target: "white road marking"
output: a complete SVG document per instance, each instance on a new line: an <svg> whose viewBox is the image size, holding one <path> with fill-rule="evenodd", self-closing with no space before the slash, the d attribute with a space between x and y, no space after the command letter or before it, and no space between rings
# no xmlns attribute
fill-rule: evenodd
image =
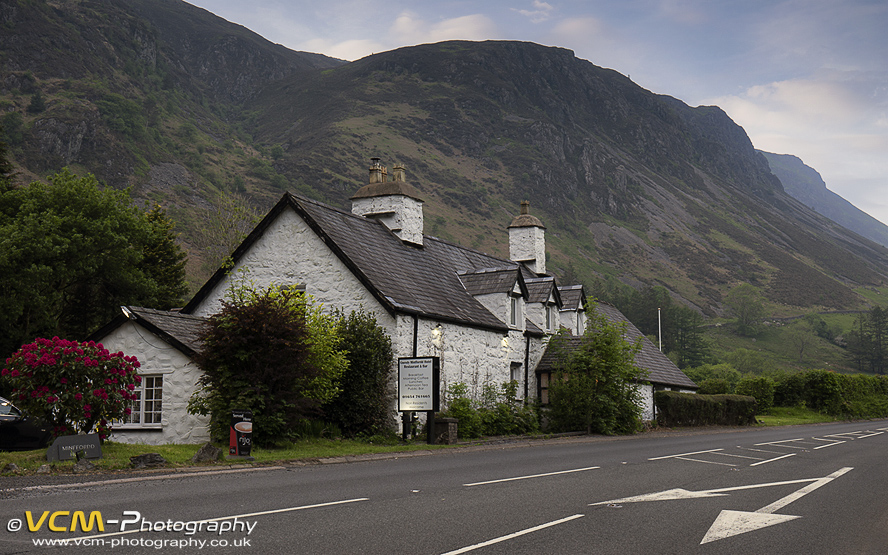
<svg viewBox="0 0 888 555"><path fill-rule="evenodd" d="M788 449L786 448L792 449L803 450L807 450L809 446L801 446L784 444L780 444L779 447L783 449Z"/></svg>
<svg viewBox="0 0 888 555"><path fill-rule="evenodd" d="M847 441L834 441L831 443L819 446L814 448L814 450L823 449L821 448L831 447L831 446L845 443Z"/></svg>
<svg viewBox="0 0 888 555"><path fill-rule="evenodd" d="M676 459L694 462L719 465L730 466L736 466L735 464L710 461L695 459L684 457L675 457Z"/></svg>
<svg viewBox="0 0 888 555"><path fill-rule="evenodd" d="M789 453L791 454L786 454L782 456L773 458L768 460L761 461L757 463L750 464L750 466L756 466L760 465L765 464L796 455L795 453Z"/></svg>
<svg viewBox="0 0 888 555"><path fill-rule="evenodd" d="M729 457L742 458L756 460L763 460L759 457L756 457L740 455L736 454L724 453L712 453L715 455L725 456Z"/></svg>
<svg viewBox="0 0 888 555"><path fill-rule="evenodd" d="M823 478L817 479L808 485L754 512L723 510L712 525L700 543L704 544L784 522L797 519L802 517L790 515L777 515L773 513L850 471L853 467L845 467Z"/></svg>
<svg viewBox="0 0 888 555"><path fill-rule="evenodd" d="M773 513L791 503L797 500L811 492L827 484L833 480L849 472L854 467L845 467L825 477L820 479L781 499L757 511L759 513Z"/></svg>
<svg viewBox="0 0 888 555"><path fill-rule="evenodd" d="M808 479L801 479L768 483L746 485L698 491L691 491L679 488L665 491L594 503L589 504L590 506L601 505L616 503L624 503L654 501L699 498L725 495L725 492L737 491L767 487L779 486L815 482L822 478L810 478Z"/></svg>
<svg viewBox="0 0 888 555"><path fill-rule="evenodd" d="M512 481L550 476L599 469L599 466L590 467L553 472L540 474L514 477L473 483L463 484L463 486L467 487Z"/></svg>
<svg viewBox="0 0 888 555"><path fill-rule="evenodd" d="M758 444L753 444L757 446L768 445L772 445L790 442L804 441L804 438L797 438L795 439L781 440L777 441L760 443Z"/></svg>
<svg viewBox="0 0 888 555"><path fill-rule="evenodd" d="M758 449L748 448L747 448L739 446L736 448L752 451L764 453L778 454L782 454L784 452L771 451Z"/></svg>
<svg viewBox="0 0 888 555"><path fill-rule="evenodd" d="M885 432L874 432L876 433L871 433L867 435L861 436L860 436L856 439L861 439L883 434Z"/></svg>
<svg viewBox="0 0 888 555"><path fill-rule="evenodd" d="M716 452L717 451L723 451L723 449L712 449L710 450L685 453L673 455L665 456L650 458L647 460L651 461L672 458L681 457L683 456L699 454Z"/></svg>
<svg viewBox="0 0 888 555"><path fill-rule="evenodd" d="M582 514L575 514L575 515L540 525L486 541L442 554L443 555L456 555L469 552L484 547L505 541L553 526L586 516Z"/></svg>

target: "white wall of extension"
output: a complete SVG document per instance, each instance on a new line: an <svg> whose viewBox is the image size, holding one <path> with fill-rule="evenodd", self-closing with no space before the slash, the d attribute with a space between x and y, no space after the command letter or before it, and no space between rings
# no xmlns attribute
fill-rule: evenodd
<svg viewBox="0 0 888 555"><path fill-rule="evenodd" d="M102 339L102 344L112 352L119 351L136 356L140 364L139 375L161 375L163 379L162 400L162 421L160 426L137 428L132 425L114 426L111 440L123 443L141 443L155 445L172 443L195 444L209 441L208 417L194 416L187 413L188 400L197 388L197 383L202 373L190 359L179 350L136 323L127 322Z"/></svg>

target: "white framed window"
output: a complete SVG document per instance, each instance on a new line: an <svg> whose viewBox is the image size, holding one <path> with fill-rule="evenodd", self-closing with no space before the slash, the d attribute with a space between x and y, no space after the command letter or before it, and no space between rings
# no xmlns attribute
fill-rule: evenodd
<svg viewBox="0 0 888 555"><path fill-rule="evenodd" d="M555 323L556 319L555 311L556 309L555 305L545 305L545 327L547 331L553 331L556 327Z"/></svg>
<svg viewBox="0 0 888 555"><path fill-rule="evenodd" d="M519 309L518 298L513 296L514 297L510 297L510 324L513 328L518 326L518 315Z"/></svg>
<svg viewBox="0 0 888 555"><path fill-rule="evenodd" d="M137 398L131 402L129 407L131 411L118 426L123 427L160 427L162 422L163 379L163 375L143 375L141 382L135 391Z"/></svg>

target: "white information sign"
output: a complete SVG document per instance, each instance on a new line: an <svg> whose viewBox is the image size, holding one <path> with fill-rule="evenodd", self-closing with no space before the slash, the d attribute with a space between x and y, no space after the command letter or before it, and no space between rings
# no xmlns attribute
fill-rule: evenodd
<svg viewBox="0 0 888 555"><path fill-rule="evenodd" d="M426 357L424 358L399 358L398 387L399 411L434 411L439 410L438 404L439 400L439 357Z"/></svg>

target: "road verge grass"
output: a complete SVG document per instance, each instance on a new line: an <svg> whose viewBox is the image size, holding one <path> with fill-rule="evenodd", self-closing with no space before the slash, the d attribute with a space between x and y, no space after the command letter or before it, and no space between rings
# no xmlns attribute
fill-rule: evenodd
<svg viewBox="0 0 888 555"><path fill-rule="evenodd" d="M823 423L843 421L845 419L837 418L803 407L772 407L767 414L757 415L756 418L763 426L778 426Z"/></svg>
<svg viewBox="0 0 888 555"><path fill-rule="evenodd" d="M200 466L229 466L233 464L270 464L278 462L315 461L322 458L350 456L379 453L393 453L446 448L446 445L429 445L423 442L405 442L386 440L378 442L329 439L308 439L272 448L256 448L252 450L253 461L235 458L228 459L225 454L229 449L223 445L223 459L214 463L204 463ZM99 470L108 471L132 469L130 457L151 453L159 453L168 463L164 468L178 468L197 466L190 461L201 445L187 444L148 445L107 442L102 445L102 459L90 460ZM0 475L14 475L18 473L3 469L10 463L15 465L24 473L32 473L46 463L46 449L32 451L0 452ZM73 471L74 461L51 462L50 466L53 473L69 473Z"/></svg>

